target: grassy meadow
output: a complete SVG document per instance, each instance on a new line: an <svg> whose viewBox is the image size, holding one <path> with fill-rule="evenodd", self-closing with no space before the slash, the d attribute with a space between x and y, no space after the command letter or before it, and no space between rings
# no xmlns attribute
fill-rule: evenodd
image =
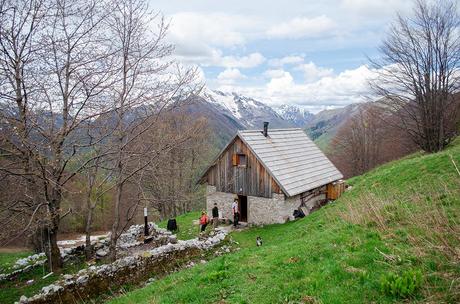
<svg viewBox="0 0 460 304"><path fill-rule="evenodd" d="M351 189L338 200L303 219L285 224L273 225L234 232L230 236L240 250L214 259L205 264L172 274L149 285L114 299L109 303L277 303L459 303L460 298L460 175L453 164L460 165L460 143L458 139L451 147L437 154L416 154L382 166L368 173L350 180ZM255 244L256 235L262 237L264 245L258 248Z"/></svg>

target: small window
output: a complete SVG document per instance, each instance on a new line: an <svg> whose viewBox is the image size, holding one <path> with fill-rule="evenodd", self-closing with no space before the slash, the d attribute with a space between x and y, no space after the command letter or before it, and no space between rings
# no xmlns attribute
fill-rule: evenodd
<svg viewBox="0 0 460 304"><path fill-rule="evenodd" d="M242 154L238 154L238 166L246 166L247 164L247 162L246 155Z"/></svg>
<svg viewBox="0 0 460 304"><path fill-rule="evenodd" d="M246 167L247 163L247 158L245 154L234 154L232 160L232 162L233 166Z"/></svg>

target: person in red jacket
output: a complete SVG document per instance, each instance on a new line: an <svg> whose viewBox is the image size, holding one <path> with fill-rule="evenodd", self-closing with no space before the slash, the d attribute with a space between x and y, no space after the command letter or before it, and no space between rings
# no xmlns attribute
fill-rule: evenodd
<svg viewBox="0 0 460 304"><path fill-rule="evenodd" d="M206 212L204 211L203 211L200 218L200 231L203 232L204 232L209 221L209 219Z"/></svg>

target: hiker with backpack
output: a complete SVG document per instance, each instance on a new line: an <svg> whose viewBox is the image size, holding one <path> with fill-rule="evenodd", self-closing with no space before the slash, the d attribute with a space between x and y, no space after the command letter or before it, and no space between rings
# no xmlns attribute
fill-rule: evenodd
<svg viewBox="0 0 460 304"><path fill-rule="evenodd" d="M200 232L204 232L209 222L209 219L206 212L204 211L203 211L200 218Z"/></svg>

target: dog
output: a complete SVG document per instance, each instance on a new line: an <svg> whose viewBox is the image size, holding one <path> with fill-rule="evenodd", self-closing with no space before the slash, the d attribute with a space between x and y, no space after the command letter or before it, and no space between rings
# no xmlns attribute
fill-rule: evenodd
<svg viewBox="0 0 460 304"><path fill-rule="evenodd" d="M260 236L257 236L256 239L256 243L257 247L263 246L262 245L262 240Z"/></svg>

